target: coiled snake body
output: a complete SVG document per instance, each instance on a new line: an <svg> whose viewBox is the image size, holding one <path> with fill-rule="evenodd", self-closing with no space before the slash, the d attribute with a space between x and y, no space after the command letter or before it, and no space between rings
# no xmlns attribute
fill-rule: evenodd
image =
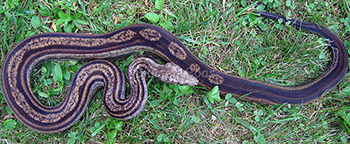
<svg viewBox="0 0 350 144"><path fill-rule="evenodd" d="M17 117L26 125L38 131L50 133L64 130L76 122L81 116L91 97L100 87L104 87L104 95L103 102L109 114L120 119L127 120L139 114L147 100L147 89L144 76L146 71L168 83L195 85L199 84L210 89L218 84L222 93L231 93L238 96L245 95L247 100L276 104L290 103L295 104L307 103L317 98L337 85L343 78L348 68L348 56L345 46L338 36L326 28L315 24L302 22L295 20L288 20L282 16L261 12L254 12L265 17L273 19L281 19L285 22L290 21L293 26L317 33L330 40L332 55L332 63L326 71L314 80L305 84L297 86L278 86L256 81L244 79L222 73L210 67L202 62L196 57L174 36L162 28L152 25L132 25L107 34L94 35L90 34L51 33L35 35L20 42L9 52L3 65L1 75L2 89L8 105ZM61 104L53 107L44 106L36 99L30 87L30 75L33 68L41 62L53 59L100 59L89 62L79 70L74 78L67 96ZM158 55L169 63L161 65L148 58L139 58L131 63L128 73L130 85L130 94L129 98L124 97L125 88L124 77L120 69L110 62L102 59L119 57L132 54L139 51L145 51Z"/></svg>

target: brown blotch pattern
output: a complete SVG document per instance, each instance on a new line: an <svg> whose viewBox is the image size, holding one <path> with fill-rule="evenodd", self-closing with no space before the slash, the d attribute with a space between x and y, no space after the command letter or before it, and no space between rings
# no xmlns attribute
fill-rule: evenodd
<svg viewBox="0 0 350 144"><path fill-rule="evenodd" d="M157 31L153 29L147 28L139 32L141 36L142 36L146 39L152 41L156 41L160 40L161 36L161 34Z"/></svg>
<svg viewBox="0 0 350 144"><path fill-rule="evenodd" d="M211 74L211 76L210 74L208 78L211 83L218 85L222 84L224 80L224 78L216 74Z"/></svg>
<svg viewBox="0 0 350 144"><path fill-rule="evenodd" d="M194 63L192 63L189 68L192 72L198 72L200 70L200 66L198 64Z"/></svg>
<svg viewBox="0 0 350 144"><path fill-rule="evenodd" d="M182 47L181 47L177 44L173 42L171 42L168 48L171 54L175 56L176 57L181 60L185 60L187 56L187 54Z"/></svg>

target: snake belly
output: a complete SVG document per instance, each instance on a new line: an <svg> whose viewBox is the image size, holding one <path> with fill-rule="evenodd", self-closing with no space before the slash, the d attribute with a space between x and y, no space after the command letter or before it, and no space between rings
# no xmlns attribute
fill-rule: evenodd
<svg viewBox="0 0 350 144"><path fill-rule="evenodd" d="M281 19L285 22L290 22L293 26L317 33L330 40L332 56L332 61L328 69L317 78L303 85L291 86L279 86L229 75L214 69L202 62L195 56L173 35L167 31L157 26L145 24L129 26L107 34L87 34L53 33L39 34L25 39L12 48L3 63L1 76L2 90L7 103L15 115L27 126L37 131L50 133L61 131L68 128L80 118L91 97L100 87L104 86L104 104L109 114L120 119L129 119L137 115L143 108L147 100L147 90L144 77L145 69L160 78L165 77L163 81L173 83L196 85L198 80L200 85L209 89L215 86L219 86L222 94L231 93L237 96L247 95L243 99L254 101L275 104L289 103L294 105L311 102L334 87L342 80L348 69L348 54L344 44L338 36L323 26L294 20L288 20L283 16L262 12L253 12L274 20ZM55 59L100 59L88 63L79 70L74 78L67 96L61 104L53 107L44 106L36 99L30 87L30 76L33 68L42 62ZM118 67L104 59L123 57L139 51L145 51L158 56L170 63L171 70L158 72L166 68L152 63L145 59L138 60L133 68L129 68L129 80L131 87L129 98L124 97L125 87L123 75ZM181 78L167 75L173 69L184 71L194 75ZM160 69L155 70L155 66Z"/></svg>

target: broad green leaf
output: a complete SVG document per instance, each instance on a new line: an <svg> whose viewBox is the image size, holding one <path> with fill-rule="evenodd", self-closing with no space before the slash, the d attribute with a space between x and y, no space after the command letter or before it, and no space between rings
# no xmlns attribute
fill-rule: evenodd
<svg viewBox="0 0 350 144"><path fill-rule="evenodd" d="M27 31L25 35L25 37L29 37L36 34L35 32L31 31Z"/></svg>
<svg viewBox="0 0 350 144"><path fill-rule="evenodd" d="M44 81L44 86L49 86L54 82L49 78L45 80Z"/></svg>
<svg viewBox="0 0 350 144"><path fill-rule="evenodd" d="M13 114L13 113L9 106L7 105L6 104L6 108L5 108L7 113L11 115Z"/></svg>
<svg viewBox="0 0 350 144"><path fill-rule="evenodd" d="M40 17L36 16L33 16L31 20L31 25L35 28L37 28L41 26L42 24L41 19L40 21Z"/></svg>
<svg viewBox="0 0 350 144"><path fill-rule="evenodd" d="M257 24L260 29L264 31L266 31L268 27L267 26L265 23L261 22L260 22Z"/></svg>
<svg viewBox="0 0 350 144"><path fill-rule="evenodd" d="M78 62L78 60L69 60L70 65L76 65Z"/></svg>
<svg viewBox="0 0 350 144"><path fill-rule="evenodd" d="M237 99L232 97L232 94L227 94L225 97L226 100L233 104L237 102Z"/></svg>
<svg viewBox="0 0 350 144"><path fill-rule="evenodd" d="M57 19L56 22L57 27L58 26L63 23L64 23L64 19Z"/></svg>
<svg viewBox="0 0 350 144"><path fill-rule="evenodd" d="M161 133L161 135L160 133L157 137L157 141L160 142L167 142L170 140L168 139L166 134Z"/></svg>
<svg viewBox="0 0 350 144"><path fill-rule="evenodd" d="M54 81L58 82L62 82L63 78L63 75L61 67L59 64L55 64L53 72L53 77Z"/></svg>
<svg viewBox="0 0 350 144"><path fill-rule="evenodd" d="M173 24L169 21L165 21L161 23L160 22L160 26L165 29L171 32L175 31L173 30L175 29Z"/></svg>
<svg viewBox="0 0 350 144"><path fill-rule="evenodd" d="M47 69L47 73L50 74L51 74L54 66L54 61L49 61L45 63L44 62L43 67L45 67ZM47 74L47 76L48 76L48 75Z"/></svg>
<svg viewBox="0 0 350 144"><path fill-rule="evenodd" d="M213 89L207 94L208 96L208 100L211 102L209 103L214 103L214 99L215 100L219 102L221 100L220 95L219 88L220 87L217 86L213 87Z"/></svg>
<svg viewBox="0 0 350 144"><path fill-rule="evenodd" d="M239 111L244 111L243 104L239 102L237 102L235 106L236 106L236 109L237 107Z"/></svg>
<svg viewBox="0 0 350 144"><path fill-rule="evenodd" d="M183 85L178 85L178 88L180 92L186 95L188 95L194 92L193 91L193 90L191 86Z"/></svg>
<svg viewBox="0 0 350 144"><path fill-rule="evenodd" d="M49 95L43 92L39 91L38 90L38 95L42 97L47 98L49 97Z"/></svg>
<svg viewBox="0 0 350 144"><path fill-rule="evenodd" d="M249 20L252 22L256 21L256 19L257 19L255 14L253 13L248 13Z"/></svg>
<svg viewBox="0 0 350 144"><path fill-rule="evenodd" d="M111 144L115 143L115 138L117 134L117 131L114 130L107 133L107 144Z"/></svg>
<svg viewBox="0 0 350 144"><path fill-rule="evenodd" d="M156 9L161 10L163 9L164 5L164 0L156 0L155 3L155 5Z"/></svg>
<svg viewBox="0 0 350 144"><path fill-rule="evenodd" d="M121 131L123 127L123 121L117 120L114 121L115 127L116 132L117 131Z"/></svg>
<svg viewBox="0 0 350 144"><path fill-rule="evenodd" d="M19 5L19 0L8 0L7 3L11 8L15 8L14 7Z"/></svg>
<svg viewBox="0 0 350 144"><path fill-rule="evenodd" d="M258 143L266 143L266 141L263 134L262 135L260 131L254 134L254 140Z"/></svg>
<svg viewBox="0 0 350 144"><path fill-rule="evenodd" d="M103 130L101 129L105 127L106 123L107 122L100 122L102 123L101 125L98 121L97 123L95 123L94 127L91 128L91 131L93 131L92 136L94 136L99 133L101 132L99 131Z"/></svg>
<svg viewBox="0 0 350 144"><path fill-rule="evenodd" d="M123 122L119 120L115 119L110 119L112 120L108 123L107 128L111 130L120 131L122 130Z"/></svg>
<svg viewBox="0 0 350 144"><path fill-rule="evenodd" d="M151 22L152 23L158 23L160 19L160 16L158 14L154 13L147 13L145 16L145 18Z"/></svg>
<svg viewBox="0 0 350 144"><path fill-rule="evenodd" d="M197 116L192 116L192 121L197 122L197 123L200 122L201 119Z"/></svg>
<svg viewBox="0 0 350 144"><path fill-rule="evenodd" d="M70 132L72 133L68 134L69 140L68 138L68 143L71 144L77 143L76 142L77 136L77 132Z"/></svg>
<svg viewBox="0 0 350 144"><path fill-rule="evenodd" d="M279 24L281 24L285 21L283 19L279 18L278 21Z"/></svg>
<svg viewBox="0 0 350 144"><path fill-rule="evenodd" d="M11 130L16 128L17 126L17 122L15 120L11 119L8 119L4 121L3 124L5 130Z"/></svg>
<svg viewBox="0 0 350 144"><path fill-rule="evenodd" d="M66 24L64 27L64 31L70 33L72 33L72 31L74 27L74 25L72 24Z"/></svg>
<svg viewBox="0 0 350 144"><path fill-rule="evenodd" d="M80 18L81 16L81 14L79 13L77 13L73 15L73 19L75 19L75 20Z"/></svg>
<svg viewBox="0 0 350 144"><path fill-rule="evenodd" d="M66 12L66 16L65 14L66 18L71 18L71 10L69 8Z"/></svg>
<svg viewBox="0 0 350 144"><path fill-rule="evenodd" d="M71 76L69 71L64 70L63 73L63 78L66 80L70 80Z"/></svg>
<svg viewBox="0 0 350 144"><path fill-rule="evenodd" d="M286 2L286 6L289 7L293 6L292 5L292 1L291 0L287 0Z"/></svg>
<svg viewBox="0 0 350 144"><path fill-rule="evenodd" d="M262 11L264 10L266 6L261 4L257 6L257 10Z"/></svg>
<svg viewBox="0 0 350 144"><path fill-rule="evenodd" d="M62 19L66 18L66 16L63 11L59 11L58 14L58 16Z"/></svg>
<svg viewBox="0 0 350 144"><path fill-rule="evenodd" d="M41 70L41 75L45 76L49 75L48 72L47 68L43 66L42 65L40 72Z"/></svg>

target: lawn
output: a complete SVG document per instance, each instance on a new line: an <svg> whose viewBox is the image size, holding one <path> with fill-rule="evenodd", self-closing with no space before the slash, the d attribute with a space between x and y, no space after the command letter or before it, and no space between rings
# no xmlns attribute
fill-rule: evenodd
<svg viewBox="0 0 350 144"><path fill-rule="evenodd" d="M285 0L281 2L276 0L260 0L253 2L244 0L236 1L217 0L189 1L162 0L128 1L106 0L108 1L66 0L53 1L49 0L32 1L8 0L0 3L0 32L2 38L0 42L0 64L3 63L6 55L14 45L25 38L36 34L54 32L77 33L90 33L94 34L107 33L129 25L147 23L160 26L174 34L195 55L203 62L220 71L232 75L273 84L286 86L302 84L315 78L327 69L331 54L329 53L327 40L318 35L288 26L279 22L257 16L251 13L254 9L282 15L291 18L323 25L339 35L346 47L350 47L350 1L318 0L311 2ZM50 134L36 132L22 124L13 114L7 105L4 97L0 90L0 143L141 143L145 142L158 143L349 143L350 123L350 76L348 73L341 83L322 97L308 104L293 106L287 104L273 105L246 101L228 96L219 98L215 96L216 89L208 90L198 86L191 87L179 85L167 84L151 76L147 77L148 94L149 98L144 110L136 117L127 121L120 121L108 115L103 106L102 99L103 90L97 92L81 119L70 128L62 132ZM32 88L38 99L45 105L51 106L59 104L68 88L73 75L86 61L68 60L48 61L36 68L32 74ZM134 55L122 60L114 61L125 72ZM62 70L64 76L60 79L55 78L58 70Z"/></svg>

